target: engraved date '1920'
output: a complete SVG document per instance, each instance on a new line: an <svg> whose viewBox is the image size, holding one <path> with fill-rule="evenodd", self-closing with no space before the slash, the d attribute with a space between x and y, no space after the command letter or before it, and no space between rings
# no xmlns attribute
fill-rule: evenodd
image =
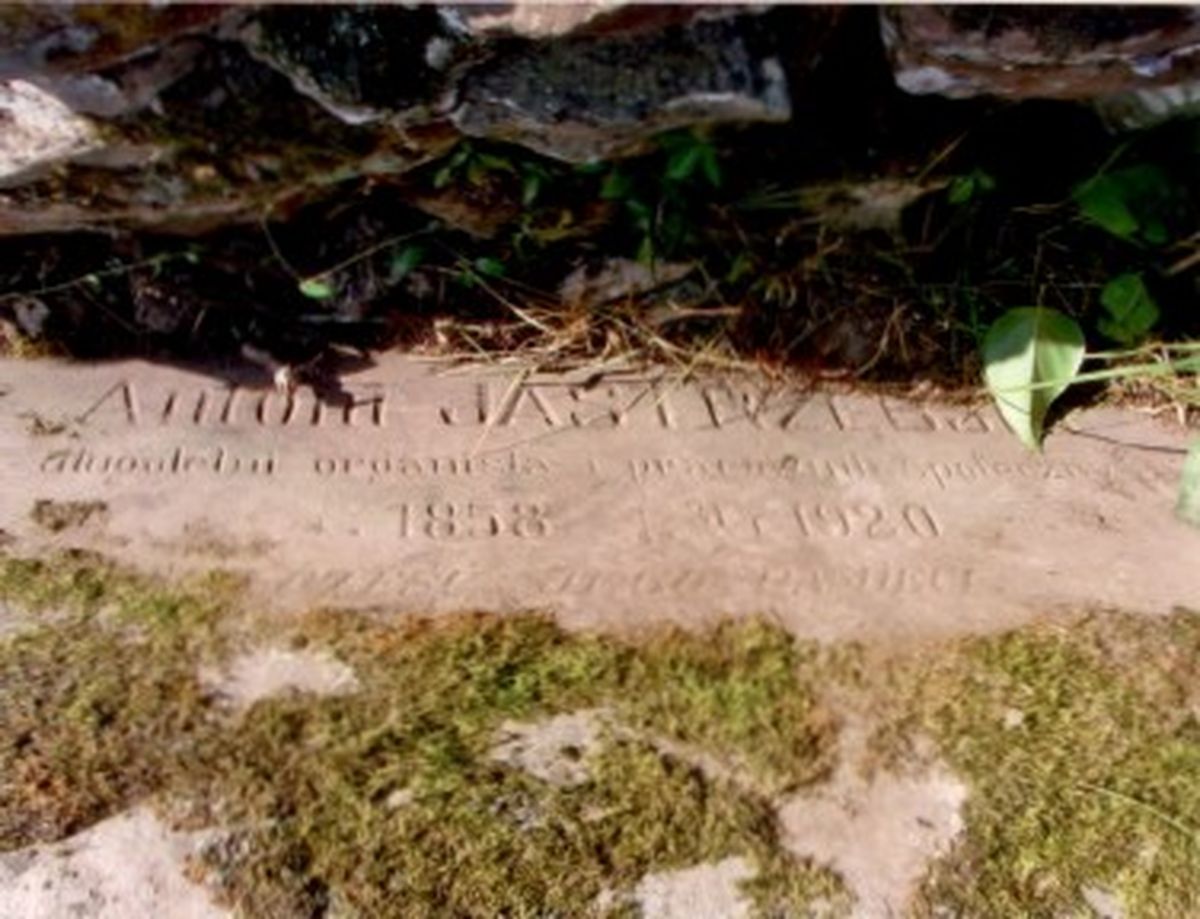
<svg viewBox="0 0 1200 919"><path fill-rule="evenodd" d="M729 535L755 538L850 539L884 540L901 539L936 539L943 535L942 525L930 507L921 503L906 503L894 506L886 506L868 502L850 502L842 503L808 502L782 503L759 509L708 501L689 502L689 511L703 524L711 530Z"/></svg>

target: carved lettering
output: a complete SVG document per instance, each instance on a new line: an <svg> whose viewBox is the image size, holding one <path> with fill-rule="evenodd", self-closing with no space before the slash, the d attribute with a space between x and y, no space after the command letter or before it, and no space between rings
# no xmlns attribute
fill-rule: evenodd
<svg viewBox="0 0 1200 919"><path fill-rule="evenodd" d="M224 447L219 447L209 450L193 450L182 447L177 447L164 453L127 453L113 454L93 451L87 448L77 448L53 451L43 458L38 468L44 473L99 475L119 474L124 475L181 475L196 474L273 476L278 470L278 459L272 454L249 456L235 453Z"/></svg>
<svg viewBox="0 0 1200 919"><path fill-rule="evenodd" d="M125 422L130 425L137 425L139 420L139 412L137 396L133 384L127 381L120 381L107 390L86 410L78 417L78 421L85 424L97 417L104 417L113 411Z"/></svg>

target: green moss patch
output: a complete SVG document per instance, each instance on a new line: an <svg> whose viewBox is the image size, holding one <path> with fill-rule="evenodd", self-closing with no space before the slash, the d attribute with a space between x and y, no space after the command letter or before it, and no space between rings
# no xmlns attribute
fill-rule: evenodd
<svg viewBox="0 0 1200 919"><path fill-rule="evenodd" d="M784 853L770 802L750 788L706 774L693 763L663 753L652 739L659 734L791 784L817 775L832 753L833 732L813 693L824 659L761 624L723 627L715 637L663 633L640 645L594 636L570 636L544 618L474 616L401 624L353 614L311 614L284 628L291 645L324 648L354 668L362 690L330 698L292 696L259 701L239 717L222 709L197 681L198 663L216 661L254 629L215 602L129 577L85 556L44 563L9 559L0 564L0 597L54 616L0 647L2 763L17 790L0 804L4 848L63 835L153 792L194 823L232 828L208 853L205 872L246 915L315 915L336 907L371 915L580 914L604 894L619 914L642 875L736 855L749 858L760 871L747 894L765 909L788 913L813 898L845 901L835 876ZM602 708L635 730L610 731L584 785L565 788L542 781L489 755L503 721L535 719L586 708Z"/></svg>
<svg viewBox="0 0 1200 919"><path fill-rule="evenodd" d="M1200 616L1181 612L1162 622L1112 615L1086 620L1067 628L1036 628L966 644L958 653L917 671L916 707L924 727L936 737L951 766L972 780L973 792L966 815L968 832L954 854L937 867L924 891L929 904L951 903L965 915L1088 915L1082 894L1089 888L1116 893L1130 916L1179 916L1200 914L1200 684L1196 680L1200 649Z"/></svg>
<svg viewBox="0 0 1200 919"><path fill-rule="evenodd" d="M817 786L837 765L840 697L882 725L877 738L899 767L934 754L971 785L964 832L950 853L931 866L914 908L921 914L1052 916L1086 914L1088 890L1116 895L1130 916L1194 915L1200 906L1200 615L1182 612L1160 620L1108 614L879 659L867 648L818 648L761 622L727 623L702 634L663 630L636 640L566 633L544 617L464 616L417 622L331 611L268 623L238 611L234 585L215 575L180 589L129 575L90 555L72 554L42 562L0 557L0 603L29 614L30 625L0 642L0 849L60 838L150 796L175 820L217 829L199 868L244 915L583 915L600 902L614 915L634 914L631 894L643 876L738 856L759 872L744 891L763 915L801 915L817 900L834 914L849 910L851 898L834 873L786 853L775 813L781 791ZM329 653L354 669L359 690L335 696L293 695L262 699L240 713L222 705L197 676L252 645L282 643ZM505 722L534 722L582 710L599 710L601 739L579 784L555 785L492 755Z"/></svg>
<svg viewBox="0 0 1200 919"><path fill-rule="evenodd" d="M89 555L71 554L47 562L13 559L0 559L0 603L16 605L46 621L0 644L0 849L59 838L84 827L160 787L166 775L185 754L187 743L203 729L205 707L195 674L195 663L217 647L212 625L232 586L218 578L207 579L190 594L128 576Z"/></svg>

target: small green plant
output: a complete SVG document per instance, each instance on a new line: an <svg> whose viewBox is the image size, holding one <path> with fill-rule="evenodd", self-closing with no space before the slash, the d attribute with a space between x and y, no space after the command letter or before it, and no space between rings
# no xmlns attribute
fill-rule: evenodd
<svg viewBox="0 0 1200 919"><path fill-rule="evenodd" d="M947 199L951 205L962 206L968 204L986 195L995 189L996 182L993 176L986 171L978 168L965 175L958 176L952 180L947 190Z"/></svg>
<svg viewBox="0 0 1200 919"><path fill-rule="evenodd" d="M482 185L495 173L505 173L516 175L517 169L512 160L506 156L481 150L469 141L464 141L455 150L446 161L433 175L432 184L435 189L442 189L457 181L463 181L472 186Z"/></svg>
<svg viewBox="0 0 1200 919"><path fill-rule="evenodd" d="M469 141L463 141L432 176L433 189L443 189L458 181L473 187L484 186L497 177L505 177L520 182L522 204L528 207L537 202L545 188L555 178L555 170L545 163L525 156L510 155L506 152L483 149Z"/></svg>
<svg viewBox="0 0 1200 919"><path fill-rule="evenodd" d="M1118 170L1100 173L1077 186L1071 194L1084 218L1114 236L1127 241L1158 246L1167 243L1170 237L1169 225L1181 199L1177 186L1160 166L1149 164L1139 164Z"/></svg>
<svg viewBox="0 0 1200 919"><path fill-rule="evenodd" d="M1140 343L1157 324L1160 317L1159 307L1147 288L1142 273L1125 273L1114 278L1107 283L1101 294L1101 303L1107 314L1098 321L1098 330L1109 339L1125 347L1131 347Z"/></svg>
<svg viewBox="0 0 1200 919"><path fill-rule="evenodd" d="M696 201L721 188L723 180L716 149L708 138L696 131L679 131L662 135L656 140L663 156L661 170L648 181L625 167L614 167L604 174L599 191L600 199L622 203L640 239L637 255L639 261L651 263L660 258L673 256L694 237L694 209Z"/></svg>

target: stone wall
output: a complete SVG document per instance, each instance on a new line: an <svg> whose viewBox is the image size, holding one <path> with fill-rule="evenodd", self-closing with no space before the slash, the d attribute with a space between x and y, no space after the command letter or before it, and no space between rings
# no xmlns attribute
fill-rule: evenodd
<svg viewBox="0 0 1200 919"><path fill-rule="evenodd" d="M1139 127L1200 107L1200 16L1196 8L902 7L875 11L837 7L655 6L608 2L556 7L518 2L483 6L10 6L0 14L0 236L120 228L193 234L287 210L343 183L394 179L449 152L463 137L510 143L573 164L637 155L662 131L689 126L789 122L805 107L809 73L832 53L861 55L863 68L886 59L899 90L912 94L1079 100L1096 106L1115 130ZM871 41L837 41L850 19L872 16ZM413 206L438 210L414 194Z"/></svg>

